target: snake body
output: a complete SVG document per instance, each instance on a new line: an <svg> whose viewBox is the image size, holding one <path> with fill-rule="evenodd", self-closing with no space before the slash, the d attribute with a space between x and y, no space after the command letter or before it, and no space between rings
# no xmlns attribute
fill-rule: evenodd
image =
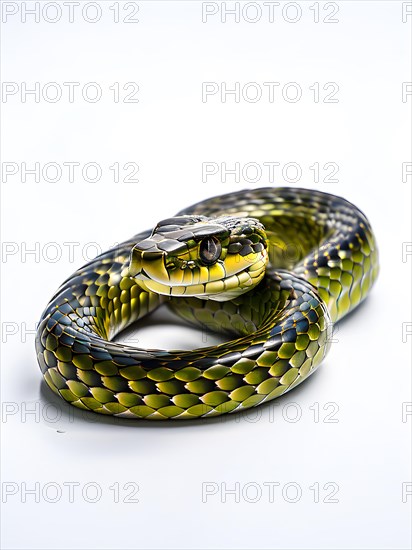
<svg viewBox="0 0 412 550"><path fill-rule="evenodd" d="M378 274L378 252L371 227L363 212L344 199L318 191L289 188L263 188L230 193L200 202L161 222L151 231L145 231L89 262L64 282L47 306L38 324L36 346L38 361L46 382L53 391L78 408L121 417L155 419L186 419L212 416L246 409L280 396L302 382L317 368L329 349L333 324L357 306L367 295ZM223 331L232 335L232 340L219 345L191 350L140 349L112 341L117 333L166 302L182 318L209 330Z"/></svg>

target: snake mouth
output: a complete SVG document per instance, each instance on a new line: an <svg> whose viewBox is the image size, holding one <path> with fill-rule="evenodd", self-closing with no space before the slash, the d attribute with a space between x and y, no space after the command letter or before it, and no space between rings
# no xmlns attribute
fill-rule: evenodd
<svg viewBox="0 0 412 550"><path fill-rule="evenodd" d="M160 294L172 297L194 297L207 300L224 301L234 298L248 291L261 281L265 272L264 266L261 270L256 270L252 273L245 271L232 275L220 280L211 282L187 285L175 285L165 284L154 280L147 277L143 270L140 275L139 279L147 290Z"/></svg>
<svg viewBox="0 0 412 550"><path fill-rule="evenodd" d="M167 276L167 270L166 272L165 261L166 253L161 251L157 252L151 252L143 250L137 244L132 250L130 259L129 270L129 275L139 280L154 279Z"/></svg>
<svg viewBox="0 0 412 550"><path fill-rule="evenodd" d="M263 249L251 257L233 257L226 261L220 260L210 266L199 265L196 261L184 260L178 257L170 257L166 252L147 252L136 246L132 251L129 269L129 275L137 279L144 288L155 293L173 297L193 297L223 301L233 298L251 289L263 278L268 259L267 250Z"/></svg>

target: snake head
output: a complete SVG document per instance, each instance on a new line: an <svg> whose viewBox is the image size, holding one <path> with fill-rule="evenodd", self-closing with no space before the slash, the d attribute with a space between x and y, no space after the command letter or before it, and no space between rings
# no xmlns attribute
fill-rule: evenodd
<svg viewBox="0 0 412 550"><path fill-rule="evenodd" d="M149 237L136 244L132 249L129 270L129 275L136 278L144 289L163 295L194 297L219 301L229 300L253 288L262 280L268 260L268 240L263 226L257 219L226 216L213 218L197 215L180 215L159 222Z"/></svg>

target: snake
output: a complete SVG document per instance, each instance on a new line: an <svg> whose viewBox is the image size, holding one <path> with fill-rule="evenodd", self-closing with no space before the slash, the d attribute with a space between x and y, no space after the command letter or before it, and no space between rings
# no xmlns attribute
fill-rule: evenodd
<svg viewBox="0 0 412 550"><path fill-rule="evenodd" d="M143 231L88 262L64 282L50 300L37 325L36 340L37 359L46 383L56 394L79 409L126 418L155 420L196 419L241 411L267 402L288 392L310 376L323 360L331 347L334 325L364 300L378 276L379 264L376 240L370 224L363 212L343 198L317 190L285 187L267 187L228 193L201 201L160 222L152 229ZM226 335L224 343L190 350L144 349L116 341L118 333L162 306L166 305L179 317L200 329Z"/></svg>

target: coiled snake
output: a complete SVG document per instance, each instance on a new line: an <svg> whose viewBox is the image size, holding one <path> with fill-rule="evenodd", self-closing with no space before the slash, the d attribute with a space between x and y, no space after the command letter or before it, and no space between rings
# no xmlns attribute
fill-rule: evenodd
<svg viewBox="0 0 412 550"><path fill-rule="evenodd" d="M161 222L151 231L145 231L89 262L65 281L50 301L39 322L36 339L37 357L46 382L52 390L76 407L122 417L156 419L184 419L213 416L246 409L280 396L300 383L316 369L329 350L332 325L354 308L365 298L378 274L378 252L370 224L362 212L344 199L318 191L289 188L263 188L227 194L198 203ZM224 344L189 351L183 350L140 349L111 341L119 331L150 313L166 302L177 314L201 327L230 333L236 337Z"/></svg>

